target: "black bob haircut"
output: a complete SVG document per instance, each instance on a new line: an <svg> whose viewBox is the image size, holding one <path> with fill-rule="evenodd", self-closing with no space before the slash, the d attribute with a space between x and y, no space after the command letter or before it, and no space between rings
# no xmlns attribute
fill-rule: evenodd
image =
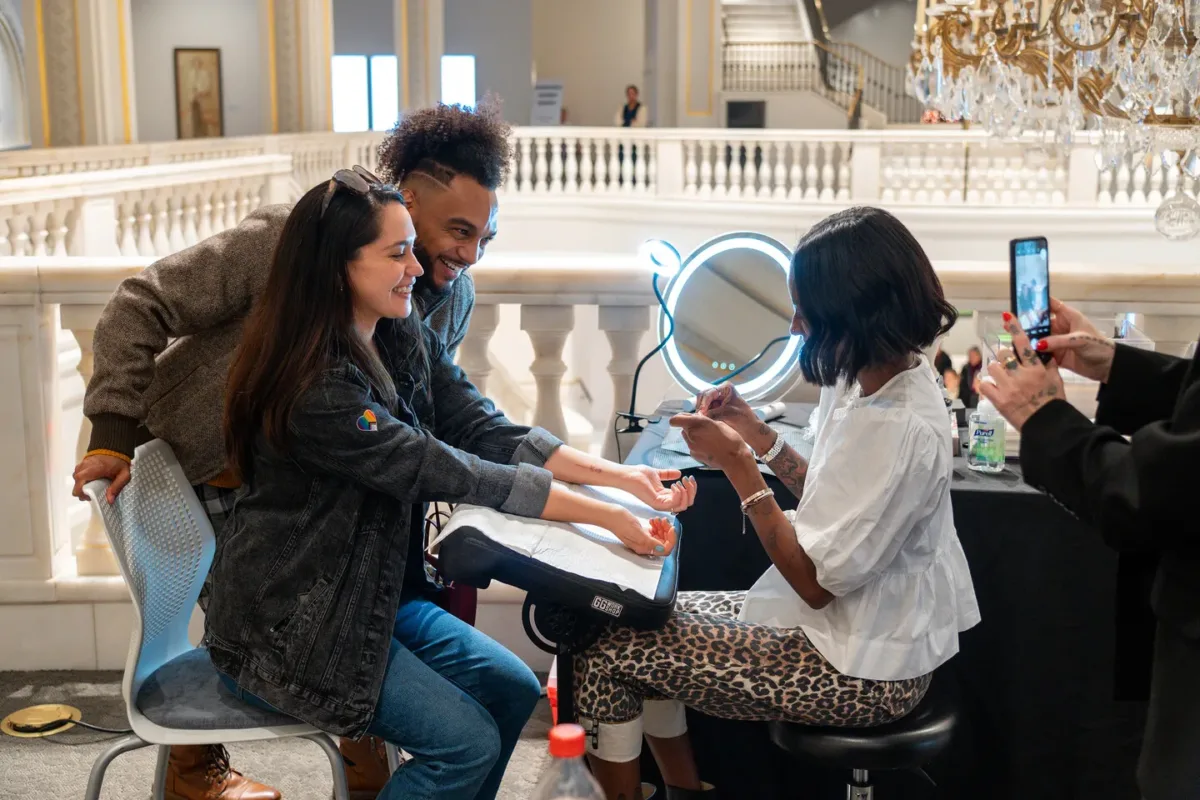
<svg viewBox="0 0 1200 800"><path fill-rule="evenodd" d="M925 253L910 231L892 214L874 207L855 207L834 214L814 226L799 242L791 263L790 279L797 310L808 331L798 360L805 380L823 386L833 386L841 379L853 380L863 368L891 363L924 350L951 328L957 319L957 310L946 301L941 283Z"/></svg>
<svg viewBox="0 0 1200 800"><path fill-rule="evenodd" d="M496 190L505 180L512 155L511 128L503 119L499 103L486 97L474 110L463 106L441 104L415 111L402 117L380 146L378 153L380 171L387 182L402 186L411 175L421 174L439 183L447 184L458 175L468 176L489 190Z"/></svg>

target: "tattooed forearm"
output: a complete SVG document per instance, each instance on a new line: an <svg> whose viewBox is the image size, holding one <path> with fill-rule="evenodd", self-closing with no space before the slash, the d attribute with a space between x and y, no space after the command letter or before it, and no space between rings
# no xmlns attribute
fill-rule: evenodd
<svg viewBox="0 0 1200 800"><path fill-rule="evenodd" d="M799 544L794 527L773 500L763 501L748 509L748 515L770 559L797 593L812 607L821 608L834 598L817 581L815 564Z"/></svg>
<svg viewBox="0 0 1200 800"><path fill-rule="evenodd" d="M793 496L798 499L802 497L808 466L808 462L802 457L790 446L785 444L778 455L767 464Z"/></svg>

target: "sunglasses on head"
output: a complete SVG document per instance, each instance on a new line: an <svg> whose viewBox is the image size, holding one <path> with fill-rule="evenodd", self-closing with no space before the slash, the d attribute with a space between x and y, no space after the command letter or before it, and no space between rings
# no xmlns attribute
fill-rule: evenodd
<svg viewBox="0 0 1200 800"><path fill-rule="evenodd" d="M355 165L352 169L338 169L330 180L322 203L321 216L324 216L333 198L339 190L345 189L359 196L366 196L372 189L383 185L383 181L367 169L359 165Z"/></svg>

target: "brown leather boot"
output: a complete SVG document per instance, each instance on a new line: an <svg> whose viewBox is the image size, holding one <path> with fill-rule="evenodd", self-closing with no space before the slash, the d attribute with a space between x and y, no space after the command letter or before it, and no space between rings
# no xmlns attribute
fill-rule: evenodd
<svg viewBox="0 0 1200 800"><path fill-rule="evenodd" d="M173 746L170 751L166 777L165 796L167 800L280 800L281 794L275 789L247 778L231 769L227 752L222 745L202 745L198 746Z"/></svg>
<svg viewBox="0 0 1200 800"><path fill-rule="evenodd" d="M351 800L375 800L389 779L391 774L388 766L384 740L371 736L365 736L357 740L345 738L340 739L339 748L345 763L345 768Z"/></svg>

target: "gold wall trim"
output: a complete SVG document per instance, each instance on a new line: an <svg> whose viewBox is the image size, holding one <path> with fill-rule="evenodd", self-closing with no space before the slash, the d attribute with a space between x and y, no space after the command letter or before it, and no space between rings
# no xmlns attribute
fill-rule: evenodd
<svg viewBox="0 0 1200 800"><path fill-rule="evenodd" d="M432 70L430 47L430 17L428 0L422 0L421 4L423 24L423 33L422 54L424 61L423 75L424 95L424 102L429 105L434 105L433 95L431 90L430 81ZM438 97L440 101L440 90Z"/></svg>
<svg viewBox="0 0 1200 800"><path fill-rule="evenodd" d="M686 59L685 80L685 111L688 116L704 117L713 115L714 57L716 23L714 19L716 0L707 0L708 20L707 84L706 105L705 109L692 109L693 68L692 47L692 22L693 0L685 0L684 14L685 42L684 50Z"/></svg>
<svg viewBox="0 0 1200 800"><path fill-rule="evenodd" d="M294 10L294 27L296 47L296 67L297 71L296 92L298 132L307 130L304 117L303 62L302 49L301 0L294 0L293 6Z"/></svg>
<svg viewBox="0 0 1200 800"><path fill-rule="evenodd" d="M409 15L408 0L400 0L401 28L401 50L400 57L403 70L401 84L401 112L406 111L410 106L410 89L411 75L409 41Z"/></svg>
<svg viewBox="0 0 1200 800"><path fill-rule="evenodd" d="M78 0L73 0L74 24L74 43L76 66L76 81L80 136L79 145L87 145L86 124L86 118L84 98L81 43L79 7Z"/></svg>
<svg viewBox="0 0 1200 800"><path fill-rule="evenodd" d="M267 18L268 52L268 75L271 133L279 134L278 92L275 5L274 0L266 0Z"/></svg>
<svg viewBox="0 0 1200 800"><path fill-rule="evenodd" d="M45 43L42 0L34 0L35 33L38 51L37 56L39 87L41 104L43 147L51 147L51 120L45 52Z"/></svg>
<svg viewBox="0 0 1200 800"><path fill-rule="evenodd" d="M326 120L325 130L333 131L332 96L332 57L333 53L332 8L332 0L322 0L323 10L323 20L325 47L325 58L323 72L325 78Z"/></svg>
<svg viewBox="0 0 1200 800"><path fill-rule="evenodd" d="M131 103L129 87L130 72L128 61L128 41L124 11L124 0L116 0L119 56L119 67L121 86L121 96L123 131L124 143L128 144L132 142Z"/></svg>

